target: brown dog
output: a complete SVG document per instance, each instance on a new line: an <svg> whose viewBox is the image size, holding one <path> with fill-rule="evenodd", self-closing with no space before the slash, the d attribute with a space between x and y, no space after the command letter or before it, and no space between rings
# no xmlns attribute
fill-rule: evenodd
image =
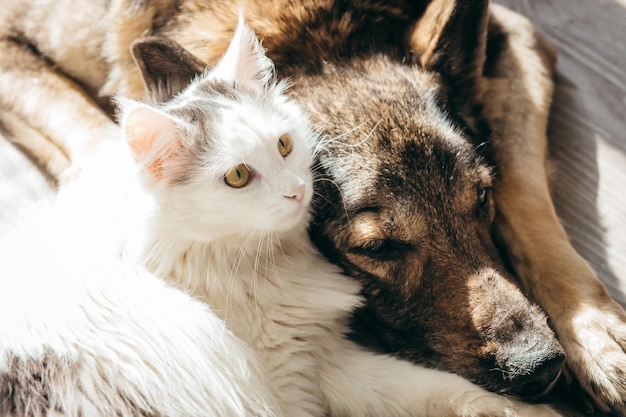
<svg viewBox="0 0 626 417"><path fill-rule="evenodd" d="M111 121L95 103L114 92L141 98L144 88L130 52L130 43L143 35L157 35L177 41L204 63L212 64L223 53L236 23L239 6L277 65L278 75L294 79L293 95L307 107L317 128L326 134L312 235L324 253L363 283L368 305L354 314L354 337L365 344L415 361L454 371L491 389L527 397L541 393L558 374L563 356L542 315L512 283L492 236L494 231L523 287L544 307L568 356L568 364L580 382L601 408L624 413L625 388L622 375L626 365L626 318L585 263L570 246L553 210L545 173L545 129L551 93L551 57L526 21L497 7L489 18L486 1L462 2L435 0L429 3L364 1L242 2L220 1L124 0L109 5L85 2L84 13L72 13L72 21L61 13L70 6L59 0L51 10L23 3L7 6L0 14L4 35L0 43L0 102L8 129L27 123L41 132L43 138L23 144L58 173L63 155L71 160L85 144L85 131L95 138ZM486 44L488 24L490 28L490 49ZM36 103L53 103L40 110ZM515 112L505 109L514 103Z"/></svg>

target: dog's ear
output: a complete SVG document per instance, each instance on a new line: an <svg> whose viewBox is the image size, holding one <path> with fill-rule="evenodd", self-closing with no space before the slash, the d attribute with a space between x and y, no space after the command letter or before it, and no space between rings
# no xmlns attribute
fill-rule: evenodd
<svg viewBox="0 0 626 417"><path fill-rule="evenodd" d="M167 101L184 89L195 77L204 72L207 65L176 42L170 39L158 37L145 37L134 41L131 47L133 57L141 72L145 87L147 99L154 103Z"/></svg>
<svg viewBox="0 0 626 417"><path fill-rule="evenodd" d="M475 103L479 101L483 88L482 75L486 54L486 44L488 13L488 0L431 0L422 15L410 28L408 34L408 46L414 62L424 68L441 74L454 97L458 97L466 102ZM468 112L467 105L458 105L456 111Z"/></svg>

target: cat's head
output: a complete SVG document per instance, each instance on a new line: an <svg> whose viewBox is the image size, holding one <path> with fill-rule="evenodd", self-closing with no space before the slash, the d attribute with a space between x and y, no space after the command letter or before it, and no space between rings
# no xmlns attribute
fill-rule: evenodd
<svg viewBox="0 0 626 417"><path fill-rule="evenodd" d="M306 226L312 193L312 149L315 139L304 112L284 95L286 84L275 80L273 66L252 31L241 21L226 53L215 67L205 70L204 64L173 41L160 38L144 39L134 44L133 53L143 75L151 104L120 99L122 129L135 157L143 169L149 190L155 193L163 219L194 240L210 240L227 235L282 231L298 226Z"/></svg>

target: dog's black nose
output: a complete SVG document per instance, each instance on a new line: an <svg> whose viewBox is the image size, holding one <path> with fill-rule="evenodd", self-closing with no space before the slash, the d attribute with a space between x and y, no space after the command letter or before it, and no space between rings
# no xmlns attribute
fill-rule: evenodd
<svg viewBox="0 0 626 417"><path fill-rule="evenodd" d="M565 360L565 355L561 352L557 352L554 356L536 365L534 369L529 369L527 373L519 374L511 380L510 393L513 395L526 400L534 400L548 393L555 384L561 373Z"/></svg>

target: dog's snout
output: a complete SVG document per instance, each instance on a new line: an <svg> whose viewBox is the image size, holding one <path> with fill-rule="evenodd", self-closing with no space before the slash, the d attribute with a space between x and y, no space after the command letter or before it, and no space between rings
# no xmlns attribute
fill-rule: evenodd
<svg viewBox="0 0 626 417"><path fill-rule="evenodd" d="M549 327L546 319L538 307L528 303L528 307L511 314L509 320L504 320L502 324L510 330L506 331L495 331L500 336L499 345L496 351L496 363L500 373L502 391L514 396L527 400L534 400L549 392L558 378L565 361L565 354L562 347ZM511 327L514 331L510 331Z"/></svg>
<svg viewBox="0 0 626 417"><path fill-rule="evenodd" d="M557 355L539 365L530 374L521 376L511 391L516 396L527 399L534 399L542 396L550 391L561 374L565 360L565 355Z"/></svg>
<svg viewBox="0 0 626 417"><path fill-rule="evenodd" d="M557 380L565 361L565 353L548 323L547 318L538 306L529 301L505 276L493 270L487 270L475 276L472 282L476 297L472 297L473 317L478 329L487 339L484 352L490 363L486 363L491 371L488 385L495 391L528 400L536 399L549 391Z"/></svg>
<svg viewBox="0 0 626 417"><path fill-rule="evenodd" d="M548 393L555 384L561 373L565 360L565 355L561 345L549 339L542 344L535 344L529 349L520 349L519 345L514 344L509 347L516 352L507 355L500 352L501 356L497 367L500 373L502 392L527 400L534 400Z"/></svg>

